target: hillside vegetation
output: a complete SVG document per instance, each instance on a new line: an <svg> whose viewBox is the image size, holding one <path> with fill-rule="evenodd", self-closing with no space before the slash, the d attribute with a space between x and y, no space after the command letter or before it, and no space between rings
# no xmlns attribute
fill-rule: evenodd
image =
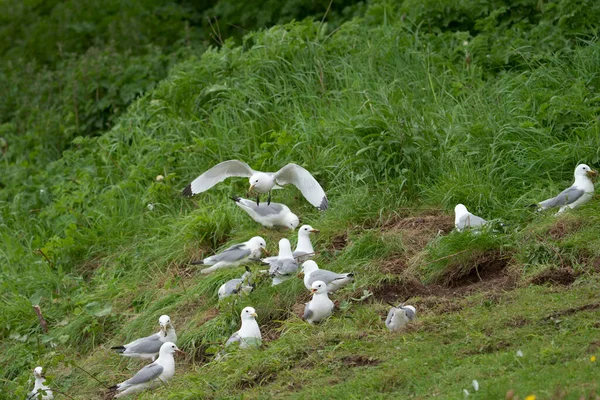
<svg viewBox="0 0 600 400"><path fill-rule="evenodd" d="M327 5L293 14L285 10L251 28L280 24L219 41L220 46L209 46L199 17L186 2L156 2L158 8L139 21L133 14L115 26L145 35L143 45L130 45L136 36L105 34L106 46L92 47L103 35L91 35L87 47L74 40L68 57L57 61L9 24L0 34L25 40L0 51L15 58L3 61L0 78L9 93L0 102L0 142L3 172L0 176L0 283L3 295L0 304L0 378L3 398L25 397L33 367L44 365L56 398L103 399L107 387L129 377L145 364L113 354L108 348L154 332L159 315L169 314L187 357L177 359L176 375L168 386L139 395L139 399L254 398L463 398L465 388L474 399L593 398L600 393L597 381L600 249L598 200L557 217L529 207L570 185L577 163L600 166L600 45L596 40L600 7L595 1L388 1L374 0L365 4L335 3L330 25L324 15ZM264 236L272 253L279 239L293 232L260 228L227 197L246 193L246 179L230 179L193 199L181 197L181 190L201 172L226 159L241 159L257 170L272 171L292 161L310 170L327 192L331 209L318 213L293 186L273 193L275 201L286 203L305 222L318 229L315 260L324 269L356 273L355 283L332 296L339 306L332 318L316 327L298 318L309 295L299 278L273 288L264 276L251 296L218 303L216 291L224 281L240 275L241 267L204 276L189 262L256 235ZM248 304L256 308L265 341L261 349L236 352L217 362L212 355L239 326L239 311ZM382 323L390 302L408 301L417 308L417 321L404 332L391 335ZM503 223L479 234L453 232L454 204L463 202L474 214ZM94 67L105 89L87 81L81 104L87 104L85 129L70 96ZM61 3L56 2L32 22L42 37ZM20 74L20 57L38 56L31 74ZM45 334L32 307L38 303L50 329ZM226 11L249 17L252 12L219 2ZM47 88L39 90L31 86L32 79ZM14 11L20 2L6 1Z"/></svg>

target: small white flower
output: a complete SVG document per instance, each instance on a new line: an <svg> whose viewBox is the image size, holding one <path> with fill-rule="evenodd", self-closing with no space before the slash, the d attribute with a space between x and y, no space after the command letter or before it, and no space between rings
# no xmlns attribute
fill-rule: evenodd
<svg viewBox="0 0 600 400"><path fill-rule="evenodd" d="M469 42L465 40L464 42L463 40L463 44L462 42L463 46L468 46Z"/></svg>
<svg viewBox="0 0 600 400"><path fill-rule="evenodd" d="M150 211L154 210L154 204L150 203L147 205L148 210L150 210Z"/></svg>
<svg viewBox="0 0 600 400"><path fill-rule="evenodd" d="M469 396L469 394L468 390L464 389L463 390L464 396L467 397Z"/></svg>
<svg viewBox="0 0 600 400"><path fill-rule="evenodd" d="M44 189L40 189L39 192L41 194L45 193L45 190Z"/></svg>
<svg viewBox="0 0 600 400"><path fill-rule="evenodd" d="M472 383L474 390L477 391L479 390L479 384L477 380L473 380Z"/></svg>
<svg viewBox="0 0 600 400"><path fill-rule="evenodd" d="M517 357L523 357L523 352L520 350L519 349L516 353Z"/></svg>
<svg viewBox="0 0 600 400"><path fill-rule="evenodd" d="M156 181L160 182L164 180L164 176L162 175L157 175L156 177Z"/></svg>

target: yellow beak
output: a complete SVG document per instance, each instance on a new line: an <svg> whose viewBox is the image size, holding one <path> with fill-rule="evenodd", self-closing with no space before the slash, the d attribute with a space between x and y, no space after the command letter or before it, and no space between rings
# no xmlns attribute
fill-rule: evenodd
<svg viewBox="0 0 600 400"><path fill-rule="evenodd" d="M596 177L598 174L598 172L594 170L591 170L587 172L587 175L590 177Z"/></svg>
<svg viewBox="0 0 600 400"><path fill-rule="evenodd" d="M255 313L253 313L251 314L250 315L256 318L259 316Z"/></svg>
<svg viewBox="0 0 600 400"><path fill-rule="evenodd" d="M317 291L317 289L311 289L312 294L313 293L316 293Z"/></svg>
<svg viewBox="0 0 600 400"><path fill-rule="evenodd" d="M319 233L321 231L317 229L311 229L309 232L315 233Z"/></svg>
<svg viewBox="0 0 600 400"><path fill-rule="evenodd" d="M175 351L180 354L184 355L185 357L186 353L178 349L175 350Z"/></svg>
<svg viewBox="0 0 600 400"><path fill-rule="evenodd" d="M253 183L249 188L249 190L247 191L252 192L255 186Z"/></svg>

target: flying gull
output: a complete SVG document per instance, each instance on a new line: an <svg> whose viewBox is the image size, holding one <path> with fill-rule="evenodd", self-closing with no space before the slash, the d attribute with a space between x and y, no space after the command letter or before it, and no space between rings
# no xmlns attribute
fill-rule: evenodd
<svg viewBox="0 0 600 400"><path fill-rule="evenodd" d="M138 339L130 343L121 346L111 347L111 349L115 350L124 356L155 360L163 344L167 342L171 342L176 343L177 337L175 330L168 315L162 315L159 319L160 331L152 335Z"/></svg>
<svg viewBox="0 0 600 400"><path fill-rule="evenodd" d="M304 283L307 289L311 289L314 282L317 281L322 281L326 284L328 293L331 293L345 286L354 280L354 273L341 273L341 274L326 270L319 269L317 263L309 259L302 264L302 270L304 273Z"/></svg>
<svg viewBox="0 0 600 400"><path fill-rule="evenodd" d="M250 259L259 260L261 256L261 251L266 248L266 242L262 237L256 236L246 242L232 246L217 254L206 258L202 260L192 262L193 265L207 265L211 267L201 269L201 273L207 274L218 269L236 266Z"/></svg>
<svg viewBox="0 0 600 400"><path fill-rule="evenodd" d="M255 309L251 307L245 307L241 313L241 328L230 337L225 344L226 347L235 343L239 343L239 348L245 349L251 346L260 346L262 339L260 329L256 320L257 315Z"/></svg>
<svg viewBox="0 0 600 400"><path fill-rule="evenodd" d="M231 197L231 199L255 221L268 228L271 228L275 226L281 226L286 227L292 230L295 230L299 223L298 217L290 211L289 207L283 204L270 202L270 204L263 203L257 204L256 202L238 197Z"/></svg>
<svg viewBox="0 0 600 400"><path fill-rule="evenodd" d="M50 400L54 399L52 390L45 384L45 378L43 374L43 370L41 366L39 366L34 369L33 373L35 380L34 388L30 393L27 398L27 400L39 399L46 400Z"/></svg>
<svg viewBox="0 0 600 400"><path fill-rule="evenodd" d="M276 260L269 262L270 267L269 270L269 274L272 278L272 286L277 285L297 274L298 264L294 258L291 250L291 246L289 240L284 238L279 241L279 252Z"/></svg>
<svg viewBox="0 0 600 400"><path fill-rule="evenodd" d="M176 352L184 354L173 342L164 342L160 348L157 360L150 364L144 367L131 378L110 388L112 392L116 393L114 398L118 398L147 389L163 385L173 377L175 370L174 353Z"/></svg>
<svg viewBox="0 0 600 400"><path fill-rule="evenodd" d="M555 197L540 202L538 211L560 206L558 213L561 213L569 208L574 209L587 202L593 197L594 191L594 185L591 178L598 175L596 171L591 169L587 164L580 164L575 168L574 175L574 182L572 186L564 190Z"/></svg>
<svg viewBox="0 0 600 400"><path fill-rule="evenodd" d="M455 207L455 226L457 231L461 232L466 229L477 229L482 227L488 222L482 218L475 215L469 212L466 207L462 204L457 204Z"/></svg>
<svg viewBox="0 0 600 400"><path fill-rule="evenodd" d="M221 285L218 290L218 294L219 300L230 296L236 294L240 293L249 294L254 288L254 283L250 281L252 281L252 273L250 269L246 265L246 270L241 278L232 279Z"/></svg>
<svg viewBox="0 0 600 400"><path fill-rule="evenodd" d="M386 321L386 327L391 331L397 331L403 327L411 321L413 321L416 315L416 311L415 307L408 305L404 306L400 305L396 307L390 304L392 307L388 314Z"/></svg>
<svg viewBox="0 0 600 400"><path fill-rule="evenodd" d="M311 301L305 304L303 319L312 324L313 324L329 317L333 313L334 303L329 299L327 291L327 285L322 281L316 281L312 284L311 291L313 296Z"/></svg>
<svg viewBox="0 0 600 400"><path fill-rule="evenodd" d="M254 190L258 193L269 193L267 203L270 204L271 196L271 190L287 184L292 184L297 187L309 202L320 210L326 210L328 207L328 201L325 193L321 186L307 170L300 166L292 163L288 164L276 172L264 172L256 171L251 168L245 163L238 160L230 160L219 163L199 176L189 185L183 189L182 194L185 196L192 196L203 192L209 189L218 183L230 177L249 177L250 191ZM259 202L259 197L257 194L257 205Z"/></svg>

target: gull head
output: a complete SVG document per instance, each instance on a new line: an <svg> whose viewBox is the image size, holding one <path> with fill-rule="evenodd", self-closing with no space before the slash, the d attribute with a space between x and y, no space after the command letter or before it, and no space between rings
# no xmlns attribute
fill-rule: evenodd
<svg viewBox="0 0 600 400"><path fill-rule="evenodd" d="M301 267L302 271L305 275L307 275L319 269L317 263L312 260L308 260L304 262Z"/></svg>
<svg viewBox="0 0 600 400"><path fill-rule="evenodd" d="M171 325L171 321L169 316L167 315L162 315L159 319L159 324L161 328L161 334L162 332L165 337L167 336L167 330Z"/></svg>
<svg viewBox="0 0 600 400"><path fill-rule="evenodd" d="M288 239L282 238L279 242L279 252L278 256L281 258L293 258L293 254L291 249L291 245Z"/></svg>
<svg viewBox="0 0 600 400"><path fill-rule="evenodd" d="M250 186L249 188L249 192L255 191L259 193L264 193L268 192L272 189L275 184L274 177L269 174L259 172L252 175L249 179Z"/></svg>
<svg viewBox="0 0 600 400"><path fill-rule="evenodd" d="M264 250L266 254L266 244L265 240L261 237L260 236L256 236L249 239L246 243L251 252L251 257L254 258L260 258L261 254L261 250Z"/></svg>
<svg viewBox="0 0 600 400"><path fill-rule="evenodd" d="M43 372L43 368L40 366L39 366L35 368L33 372L35 378L42 379L44 378Z"/></svg>
<svg viewBox="0 0 600 400"><path fill-rule="evenodd" d="M173 342L166 342L161 345L159 353L159 357L163 355L178 353L185 355L185 353L178 348Z"/></svg>
<svg viewBox="0 0 600 400"><path fill-rule="evenodd" d="M242 320L245 320L254 319L257 317L256 310L252 307L246 307L242 310L241 315Z"/></svg>
<svg viewBox="0 0 600 400"><path fill-rule="evenodd" d="M584 164L579 164L576 168L574 174L575 180L577 180L583 178L590 178L594 177L598 175L598 172L590 168L588 165Z"/></svg>
<svg viewBox="0 0 600 400"><path fill-rule="evenodd" d="M313 228L309 225L304 225L300 227L298 234L300 236L308 236L312 233L316 233L321 232L318 230Z"/></svg>
<svg viewBox="0 0 600 400"><path fill-rule="evenodd" d="M297 229L296 228L299 224L299 219L295 214L291 213L285 216L285 224L289 229L293 230Z"/></svg>
<svg viewBox="0 0 600 400"><path fill-rule="evenodd" d="M318 294L327 293L327 288L326 284L322 281L315 281L314 283L313 281L311 292L314 294Z"/></svg>
<svg viewBox="0 0 600 400"><path fill-rule="evenodd" d="M465 215L469 213L468 212L467 207L460 203L456 205L454 209L455 215L455 225L457 225L458 224L460 219Z"/></svg>

